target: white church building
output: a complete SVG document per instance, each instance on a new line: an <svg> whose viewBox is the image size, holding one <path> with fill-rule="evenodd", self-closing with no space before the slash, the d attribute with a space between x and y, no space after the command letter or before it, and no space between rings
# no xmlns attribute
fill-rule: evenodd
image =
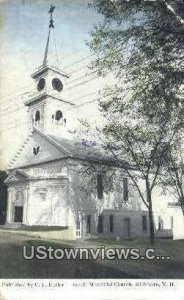
<svg viewBox="0 0 184 300"><path fill-rule="evenodd" d="M72 117L69 109L75 105L61 95L69 78L67 74L47 63L47 59L50 37L50 33L53 29L52 9L46 48L42 66L31 75L34 83L34 92L24 103L28 110L28 116L30 127L30 133L12 160L7 171L8 175L6 182L8 189L7 217L5 226L32 226L50 228L55 228L65 233L64 237L69 239L84 238L111 238L115 239L134 238L149 238L149 224L148 211L131 181L126 175L122 168L118 168L110 158L105 157L95 144L89 145L83 140L79 140L70 133L70 124ZM184 218L180 208L171 196L162 194L158 188L153 195L153 208L155 232L157 237L172 238L176 239L184 238ZM113 183L113 189L108 188L108 175L113 169L118 175L117 183ZM89 168L95 165L94 172L83 171Z"/></svg>

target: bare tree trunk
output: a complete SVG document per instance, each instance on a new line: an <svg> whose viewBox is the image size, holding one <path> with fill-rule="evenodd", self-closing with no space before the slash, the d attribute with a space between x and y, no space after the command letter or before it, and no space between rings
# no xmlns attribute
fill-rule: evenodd
<svg viewBox="0 0 184 300"><path fill-rule="evenodd" d="M154 245L155 241L155 237L154 226L153 217L152 202L151 191L149 181L147 178L146 183L146 189L147 197L147 201L149 205L148 209L149 211L149 232L150 244L153 245Z"/></svg>
<svg viewBox="0 0 184 300"><path fill-rule="evenodd" d="M180 24L184 24L184 19L183 19L179 16L177 14L173 7L169 4L168 4L166 0L162 0L164 4L165 4L167 9L171 12L180 23Z"/></svg>
<svg viewBox="0 0 184 300"><path fill-rule="evenodd" d="M184 214L184 196L182 195L179 202L180 202L180 205L182 210L183 216ZM183 194L183 193L182 192L182 194Z"/></svg>

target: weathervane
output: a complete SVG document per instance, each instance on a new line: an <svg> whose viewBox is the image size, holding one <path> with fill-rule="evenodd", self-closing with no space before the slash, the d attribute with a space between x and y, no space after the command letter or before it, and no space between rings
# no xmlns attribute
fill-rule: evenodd
<svg viewBox="0 0 184 300"><path fill-rule="evenodd" d="M50 10L47 12L50 13L50 21L49 28L54 28L53 22L54 23L52 16L53 12L55 8L55 6L51 5Z"/></svg>

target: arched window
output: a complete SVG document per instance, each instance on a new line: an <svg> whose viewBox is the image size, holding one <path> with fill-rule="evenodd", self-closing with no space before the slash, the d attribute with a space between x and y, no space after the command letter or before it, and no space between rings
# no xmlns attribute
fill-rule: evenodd
<svg viewBox="0 0 184 300"><path fill-rule="evenodd" d="M59 121L59 119L60 121L63 116L62 112L59 110L57 112L56 110L55 119L55 120Z"/></svg>
<svg viewBox="0 0 184 300"><path fill-rule="evenodd" d="M41 121L40 120L40 111L38 109L35 114L35 122Z"/></svg>

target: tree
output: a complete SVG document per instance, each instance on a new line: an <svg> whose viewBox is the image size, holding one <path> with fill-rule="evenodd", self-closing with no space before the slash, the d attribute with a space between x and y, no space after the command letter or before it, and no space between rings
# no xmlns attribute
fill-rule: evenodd
<svg viewBox="0 0 184 300"><path fill-rule="evenodd" d="M184 216L184 147L184 142L180 135L173 144L172 146L165 157L164 168L162 174L162 176L160 176L160 182L163 189L164 190L169 190L169 191L173 196L176 200L177 203L181 208Z"/></svg>
<svg viewBox="0 0 184 300"><path fill-rule="evenodd" d="M101 76L111 71L114 75L116 83L104 89L103 100L99 100L101 110L107 122L101 133L101 141L105 149L115 158L119 165L123 167L135 185L143 202L149 211L150 235L151 244L154 244L154 230L152 206L152 192L157 183L159 174L164 163L165 156L174 142L175 137L182 129L184 121L184 110L182 94L183 68L183 4L172 1L125 1L97 0L93 2L96 10L104 16L104 21L91 32L91 41L87 44L96 55L92 68L98 71ZM142 191L138 179L144 180L146 195ZM124 164L125 159L129 164Z"/></svg>
<svg viewBox="0 0 184 300"><path fill-rule="evenodd" d="M6 180L7 175L5 171L0 171L0 224L4 224L5 222L6 215L7 199L7 188L4 182L5 178Z"/></svg>

